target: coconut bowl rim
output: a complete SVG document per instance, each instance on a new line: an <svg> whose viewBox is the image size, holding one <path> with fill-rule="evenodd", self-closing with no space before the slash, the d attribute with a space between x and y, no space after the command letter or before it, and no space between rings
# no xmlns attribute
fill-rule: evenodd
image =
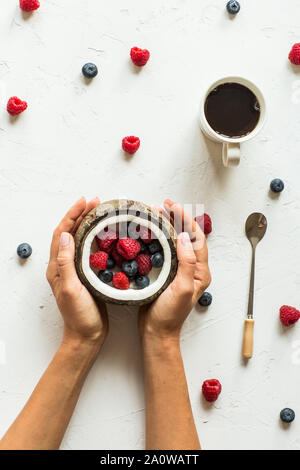
<svg viewBox="0 0 300 470"><path fill-rule="evenodd" d="M124 305L131 305L140 306L155 301L174 279L176 275L178 264L176 249L176 241L177 235L174 228L170 222L164 215L148 205L134 200L124 199L117 199L103 202L94 208L84 217L77 230L75 236L75 265L77 273L81 281L93 296L95 299L109 303ZM154 294L142 299L132 299L126 300L113 298L104 294L95 288L87 278L83 270L82 263L82 258L84 246L87 238L91 231L104 220L107 219L107 227L109 224L109 219L113 216L125 215L135 215L135 217L143 219L156 225L164 234L168 242L171 254L169 274L163 284Z"/></svg>

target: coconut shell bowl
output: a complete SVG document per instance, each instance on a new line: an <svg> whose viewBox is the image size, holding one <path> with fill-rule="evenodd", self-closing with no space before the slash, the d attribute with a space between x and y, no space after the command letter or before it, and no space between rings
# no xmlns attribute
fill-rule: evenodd
<svg viewBox="0 0 300 470"><path fill-rule="evenodd" d="M176 252L176 234L173 227L164 215L147 205L140 202L129 200L112 200L101 204L88 213L81 223L75 235L75 248L76 252L75 261L77 273L81 281L95 298L108 303L139 306L152 302L164 291L173 280L177 271L178 262ZM107 283L98 278L99 272L90 265L90 255L99 251L97 238L107 231L116 233L119 238L133 238L141 242L139 233L151 233L151 239L157 239L160 245L160 251L163 255L164 261L161 267L153 267L148 275L150 283L147 287L140 288L131 280L129 289L124 290L115 288L111 282ZM115 273L123 269L117 265L111 270ZM146 252L150 245L143 243ZM119 242L115 241L115 246Z"/></svg>

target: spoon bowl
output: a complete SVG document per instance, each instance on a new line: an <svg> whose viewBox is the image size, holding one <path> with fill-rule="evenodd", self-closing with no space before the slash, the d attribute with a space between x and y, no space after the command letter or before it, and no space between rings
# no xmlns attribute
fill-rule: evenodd
<svg viewBox="0 0 300 470"><path fill-rule="evenodd" d="M267 226L267 220L265 216L261 213L252 213L247 219L245 227L246 235L252 246L256 246L259 242L264 236L266 232Z"/></svg>

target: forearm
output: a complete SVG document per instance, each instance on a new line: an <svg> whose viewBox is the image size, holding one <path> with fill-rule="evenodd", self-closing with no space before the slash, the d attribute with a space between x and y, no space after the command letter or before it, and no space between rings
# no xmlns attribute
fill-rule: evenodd
<svg viewBox="0 0 300 470"><path fill-rule="evenodd" d="M164 450L179 450L200 449L200 445L193 417L186 380L183 363L180 350L179 339L162 339L155 337L145 337L142 341L144 360L145 390L146 404L146 445L147 449Z"/></svg>
<svg viewBox="0 0 300 470"><path fill-rule="evenodd" d="M98 353L94 345L77 342L62 343L49 366L37 385L26 405L0 442L0 449L36 449L58 449L73 412L85 379Z"/></svg>

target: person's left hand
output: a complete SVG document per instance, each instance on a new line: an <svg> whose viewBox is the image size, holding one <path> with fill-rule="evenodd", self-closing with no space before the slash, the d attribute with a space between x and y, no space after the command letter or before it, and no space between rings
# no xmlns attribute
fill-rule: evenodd
<svg viewBox="0 0 300 470"><path fill-rule="evenodd" d="M81 198L68 212L54 231L51 247L50 255L50 259L47 270L47 279L53 291L59 309L62 315L64 322L64 334L63 341L75 340L101 347L108 333L108 321L106 308L105 304L98 306L95 300L78 278L74 261L75 254L74 235L79 225L86 214L101 202L96 198L87 203L85 198Z"/></svg>

